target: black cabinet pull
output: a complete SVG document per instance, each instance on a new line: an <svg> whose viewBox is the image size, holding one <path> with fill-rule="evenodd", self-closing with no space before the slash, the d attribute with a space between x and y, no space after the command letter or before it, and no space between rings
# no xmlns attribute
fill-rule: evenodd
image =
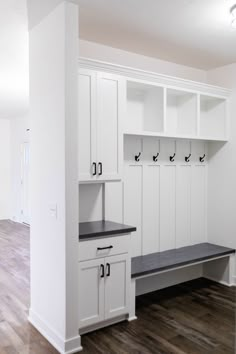
<svg viewBox="0 0 236 354"><path fill-rule="evenodd" d="M100 161L98 164L99 173L97 173L101 176L103 172L103 169L102 164Z"/></svg>
<svg viewBox="0 0 236 354"><path fill-rule="evenodd" d="M96 163L94 161L92 165L93 167L93 173L92 173L94 177L97 173Z"/></svg>
<svg viewBox="0 0 236 354"><path fill-rule="evenodd" d="M97 250L98 251L109 249L112 249L113 247L111 244L110 246L104 247L98 247Z"/></svg>
<svg viewBox="0 0 236 354"><path fill-rule="evenodd" d="M104 278L105 274L105 272L104 265L102 264L100 265L101 269L102 273L101 271L101 276L99 277Z"/></svg>
<svg viewBox="0 0 236 354"><path fill-rule="evenodd" d="M106 265L107 269L107 273L106 276L110 276L110 264L108 263Z"/></svg>

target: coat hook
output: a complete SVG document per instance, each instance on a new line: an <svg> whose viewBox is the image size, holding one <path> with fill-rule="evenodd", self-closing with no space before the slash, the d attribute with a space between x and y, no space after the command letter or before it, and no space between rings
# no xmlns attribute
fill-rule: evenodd
<svg viewBox="0 0 236 354"><path fill-rule="evenodd" d="M203 156L199 158L199 160L202 164L203 163L206 156L206 154L203 155Z"/></svg>
<svg viewBox="0 0 236 354"><path fill-rule="evenodd" d="M176 153L174 153L173 156L170 156L170 162L173 162L176 155Z"/></svg>
<svg viewBox="0 0 236 354"><path fill-rule="evenodd" d="M185 162L189 162L190 161L191 153L188 154L190 155L185 157Z"/></svg>
<svg viewBox="0 0 236 354"><path fill-rule="evenodd" d="M141 153L140 151L138 155L135 155L135 161L139 162L140 160Z"/></svg>
<svg viewBox="0 0 236 354"><path fill-rule="evenodd" d="M156 156L154 154L153 159L153 161L156 162L158 161L159 151Z"/></svg>

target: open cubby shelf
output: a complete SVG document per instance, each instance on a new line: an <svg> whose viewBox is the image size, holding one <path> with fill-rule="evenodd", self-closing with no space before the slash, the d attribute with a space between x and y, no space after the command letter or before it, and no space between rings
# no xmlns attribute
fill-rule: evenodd
<svg viewBox="0 0 236 354"><path fill-rule="evenodd" d="M124 124L124 134L129 135L151 136L177 138L182 138L215 141L228 141L227 130L227 99L223 97L217 97L175 88L170 88L128 79L127 82L127 112Z"/></svg>
<svg viewBox="0 0 236 354"><path fill-rule="evenodd" d="M163 132L164 128L164 122L163 118L164 114L164 89L161 87L152 86L152 85L136 83L136 82L127 81L127 118L125 124L127 130L133 129L134 127L140 131Z"/></svg>

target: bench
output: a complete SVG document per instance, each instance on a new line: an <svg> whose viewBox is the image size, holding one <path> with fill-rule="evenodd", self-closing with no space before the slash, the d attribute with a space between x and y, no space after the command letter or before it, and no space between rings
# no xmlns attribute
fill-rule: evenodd
<svg viewBox="0 0 236 354"><path fill-rule="evenodd" d="M138 279L153 276L158 274L183 268L203 263L209 262L209 266L205 267L204 277L223 283L229 286L234 285L234 272L235 268L234 264L235 260L235 250L233 249L220 246L208 243L202 243L196 245L184 247L177 249L172 249L167 251L149 254L132 258L131 263L131 304L130 308L129 321L136 319L135 312L136 281ZM225 262L217 264L214 261L225 258Z"/></svg>

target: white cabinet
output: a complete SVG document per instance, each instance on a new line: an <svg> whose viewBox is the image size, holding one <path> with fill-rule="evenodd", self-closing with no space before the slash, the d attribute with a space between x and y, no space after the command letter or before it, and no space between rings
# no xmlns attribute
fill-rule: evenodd
<svg viewBox="0 0 236 354"><path fill-rule="evenodd" d="M121 131L125 100L125 80L119 76L95 71L91 70L81 69L79 76L79 155L79 181L82 182L118 180L121 178L122 158L122 131Z"/></svg>
<svg viewBox="0 0 236 354"><path fill-rule="evenodd" d="M125 254L126 255L120 255L108 257L105 259L106 267L105 292L105 319L110 319L128 313L129 291L129 286L131 278L129 257Z"/></svg>
<svg viewBox="0 0 236 354"><path fill-rule="evenodd" d="M104 259L97 259L79 263L79 275L80 289L79 293L80 313L80 327L88 326L104 320Z"/></svg>
<svg viewBox="0 0 236 354"><path fill-rule="evenodd" d="M84 260L79 263L79 324L80 328L90 327L97 324L129 313L129 292L131 277L131 262L129 252L115 255L105 256L103 255L113 254L117 244L112 248L112 240L110 238L109 247L100 247L101 244L98 239L98 251L94 259ZM90 249L90 244L92 251L96 241L82 241L81 243L88 257L93 253L86 252L86 249ZM125 236L121 237L121 241L126 237L129 239L129 236Z"/></svg>

